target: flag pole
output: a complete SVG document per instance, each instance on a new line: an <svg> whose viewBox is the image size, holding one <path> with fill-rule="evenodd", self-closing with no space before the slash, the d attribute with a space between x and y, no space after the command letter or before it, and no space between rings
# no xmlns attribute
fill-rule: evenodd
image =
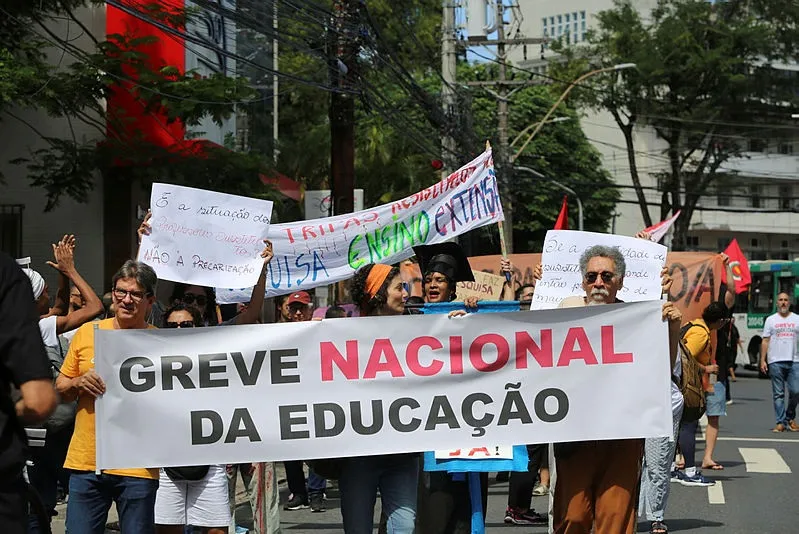
<svg viewBox="0 0 799 534"><path fill-rule="evenodd" d="M502 220L497 223L498 227L502 257L506 260L508 259L507 248L505 237L504 228L504 224ZM505 274L506 281L509 283L511 282L511 273L507 272ZM491 149L490 141L486 139L486 151Z"/></svg>

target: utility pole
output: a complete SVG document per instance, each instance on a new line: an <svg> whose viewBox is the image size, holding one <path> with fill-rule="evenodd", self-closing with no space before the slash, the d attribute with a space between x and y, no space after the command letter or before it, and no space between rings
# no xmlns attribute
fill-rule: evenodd
<svg viewBox="0 0 799 534"><path fill-rule="evenodd" d="M331 142L331 171L330 175L331 197L331 205L334 214L351 213L354 209L353 201L354 191L354 129L355 103L351 90L357 51L356 34L351 30L357 17L358 9L358 0L335 0L333 4L333 53L331 69L333 87L339 91L332 91L329 111Z"/></svg>
<svg viewBox="0 0 799 534"><path fill-rule="evenodd" d="M508 80L507 74L507 47L522 44L542 44L546 39L536 38L507 38L505 32L505 25L504 18L505 6L503 0L496 1L497 36L496 40L476 38L470 35L466 45L496 45L497 49L498 73L497 79L493 81L482 81L468 82L469 86L480 87L492 95L498 102L497 118L498 144L493 156L505 219L503 226L503 234L507 253L513 253L513 199L509 189L512 182L512 168L509 157L509 132L508 109L511 96L518 90L528 86L541 83L540 81L522 80ZM495 86L496 90L490 88Z"/></svg>
<svg viewBox="0 0 799 534"><path fill-rule="evenodd" d="M278 144L279 134L278 126L279 112L279 104L278 100L279 94L279 78L277 74L278 70L278 0L274 0L273 5L273 28L274 36L272 44L273 48L273 69L274 73L272 83L272 87L273 107L272 111L273 119L273 158L276 167L279 154Z"/></svg>
<svg viewBox="0 0 799 534"><path fill-rule="evenodd" d="M495 168L500 179L500 197L502 201L505 218L503 230L507 253L513 253L513 200L508 188L511 182L511 166L505 164L508 160L509 143L508 120L508 108L509 92L506 84L507 78L504 9L503 0L498 0L496 4L497 10L497 57L499 64L497 84L498 120L499 152L494 155Z"/></svg>
<svg viewBox="0 0 799 534"><path fill-rule="evenodd" d="M442 171L443 177L447 176L457 168L459 162L455 161L456 143L452 135L453 121L456 109L455 102L455 91L457 60L457 50L455 20L455 0L443 0L442 37L442 106L446 121L442 134L442 161L444 165Z"/></svg>

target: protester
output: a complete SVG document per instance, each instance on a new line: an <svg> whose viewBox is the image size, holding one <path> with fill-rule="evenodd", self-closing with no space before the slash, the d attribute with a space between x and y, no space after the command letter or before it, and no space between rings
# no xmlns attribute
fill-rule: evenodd
<svg viewBox="0 0 799 534"><path fill-rule="evenodd" d="M65 463L66 468L73 470L69 484L70 496L67 507L67 530L72 534L103 534L111 501L116 503L122 531L144 534L153 534L155 521L154 512L155 497L158 484L158 470L138 468L96 471L95 438L95 399L105 391L105 381L94 371L94 329L149 329L146 319L155 300L157 277L151 266L129 259L112 278L112 290L117 312L115 318L102 320L95 324L83 324L74 336L55 386L65 400L79 399L74 432Z"/></svg>
<svg viewBox="0 0 799 534"><path fill-rule="evenodd" d="M548 456L548 444L527 445L528 457L528 467L526 471L514 471L510 473L507 505L504 522L508 524L525 525L545 525L548 521L547 517L535 511L531 505L534 492L535 484L539 469L544 465Z"/></svg>
<svg viewBox="0 0 799 534"><path fill-rule="evenodd" d="M787 429L795 432L799 430L799 426L795 421L797 400L799 400L799 364L797 364L797 332L799 328L799 316L791 311L791 299L787 293L779 293L777 300L777 312L765 319L760 352L760 370L771 378L773 401L776 423L773 432L783 432ZM786 393L788 398L786 410Z"/></svg>
<svg viewBox="0 0 799 534"><path fill-rule="evenodd" d="M632 534L635 530L635 500L643 449L643 439L619 439L559 444L555 445L557 476L554 492L553 522L555 534L591 533L600 534ZM568 297L560 303L560 308L613 304L621 301L615 297L622 287L626 266L624 257L617 248L596 245L587 249L582 255L579 262L585 296ZM676 359L679 336L680 313L672 303L666 301L662 308L663 319L669 322L669 355L672 363ZM663 271L663 292L669 289L672 281Z"/></svg>
<svg viewBox="0 0 799 534"><path fill-rule="evenodd" d="M702 311L702 317L686 324L683 328L683 340L691 358L697 361L709 378L709 384L718 372L719 366L712 362L712 348L710 331L719 329L726 321L727 310L722 302L712 302ZM715 484L713 480L706 478L696 466L695 459L696 437L698 421L682 422L679 435L679 445L684 461L684 470L677 470L673 475L674 480L685 486L698 486L703 487ZM715 427L718 428L718 417L726 412L726 404L723 387L717 381L706 388L706 395L708 423L708 430L710 430L710 417L715 418ZM712 459L712 455L714 451L715 435L713 441L707 440L702 468L718 469L723 468ZM718 464L718 468L711 467Z"/></svg>
<svg viewBox="0 0 799 534"><path fill-rule="evenodd" d="M200 528L204 534L224 534L228 532L228 524L231 518L225 465L206 465L202 466L176 467L161 469L159 484L155 501L156 534L183 534L187 524ZM185 329L203 326L203 318L197 310L179 303L174 305L165 312L165 328Z"/></svg>
<svg viewBox="0 0 799 534"><path fill-rule="evenodd" d="M59 294L65 293L71 296L70 281L76 285L71 290L77 293L75 297L69 296L64 307L62 297L51 309L46 284L39 273L29 268L24 269L36 292L41 291L37 303L40 315L39 327L51 365L51 380L55 379L64 359L69 340L79 327L102 313L102 302L78 272L74 265L75 236L65 235L58 243L52 245L54 257L48 264L59 272ZM31 447L30 454L31 464L28 469L28 479L40 497L43 505L49 513L54 514L58 498L58 484L60 479L67 480L63 467L73 430L76 407L74 403L60 403L51 417L38 428L45 431L43 447ZM29 519L29 534L38 534L43 529L36 514L31 512ZM62 345L61 334L67 338ZM52 315L63 311L64 315Z"/></svg>
<svg viewBox="0 0 799 534"><path fill-rule="evenodd" d="M335 305L328 308L325 313L325 319L338 318L347 318L347 311L342 307L338 305Z"/></svg>
<svg viewBox="0 0 799 534"><path fill-rule="evenodd" d="M284 505L284 510L291 511L308 508L310 506L312 512L323 512L327 509L324 504L324 492L326 488L326 481L310 468L307 485L302 461L298 460L284 462L287 483L290 493L289 501ZM303 290L289 295L286 301L289 313L290 322L303 322L312 320L313 312L311 295Z"/></svg>
<svg viewBox="0 0 799 534"><path fill-rule="evenodd" d="M0 522L4 534L23 534L27 532L28 508L23 470L25 465L26 436L21 424L37 423L46 419L56 407L57 397L52 384L52 373L37 323L39 315L36 306L31 298L33 291L29 280L12 258L0 252L0 349L0 374L3 378L0 384ZM12 396L12 388L19 392Z"/></svg>
<svg viewBox="0 0 799 534"><path fill-rule="evenodd" d="M378 489L380 493L383 510L387 517L387 534L413 534L417 508L417 490L419 463L419 453L404 453L349 458L343 459L339 484L344 533L349 534L372 534L374 510ZM400 274L399 268L381 264L368 264L357 271L351 282L350 292L354 302L360 306L360 316L393 316L402 315L404 311L404 301L407 297Z"/></svg>

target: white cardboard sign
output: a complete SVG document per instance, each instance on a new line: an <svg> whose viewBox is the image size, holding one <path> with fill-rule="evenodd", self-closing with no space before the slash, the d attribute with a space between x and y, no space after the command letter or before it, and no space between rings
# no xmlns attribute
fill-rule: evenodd
<svg viewBox="0 0 799 534"><path fill-rule="evenodd" d="M138 259L153 267L160 279L204 286L240 288L256 284L263 264L260 254L264 247L263 241L268 236L273 202L169 184L153 183L150 204L152 214L150 235L144 236L139 249Z"/></svg>
<svg viewBox="0 0 799 534"><path fill-rule="evenodd" d="M549 230L546 235L541 262L544 276L537 284L531 305L532 310L552 309L557 307L563 299L570 296L585 295L582 285L582 276L579 266L580 255L588 248L597 244L619 248L625 259L626 269L622 288L616 296L624 302L634 302L650 300L661 300L661 278L660 273L665 264L667 251L665 246L647 240L618 235L562 230Z"/></svg>

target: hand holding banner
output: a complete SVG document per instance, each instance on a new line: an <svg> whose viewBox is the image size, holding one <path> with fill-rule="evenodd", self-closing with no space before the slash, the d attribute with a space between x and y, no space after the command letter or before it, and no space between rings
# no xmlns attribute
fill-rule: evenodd
<svg viewBox="0 0 799 534"><path fill-rule="evenodd" d="M626 261L626 271L622 288L618 293L618 298L626 302L657 300L661 299L661 278L660 273L666 261L667 249L662 245L646 240L616 235L585 232L551 230L546 233L542 257L543 278L537 283L531 306L533 310L549 309L556 308L565 297L585 294L582 285L582 277L579 266L579 259L583 252L591 246L599 244L619 248Z"/></svg>
<svg viewBox="0 0 799 534"><path fill-rule="evenodd" d="M168 184L154 183L151 194L151 234L143 235L137 259L153 267L160 279L212 287L242 287L255 285L261 272L263 261L259 256L268 235L273 202Z"/></svg>

